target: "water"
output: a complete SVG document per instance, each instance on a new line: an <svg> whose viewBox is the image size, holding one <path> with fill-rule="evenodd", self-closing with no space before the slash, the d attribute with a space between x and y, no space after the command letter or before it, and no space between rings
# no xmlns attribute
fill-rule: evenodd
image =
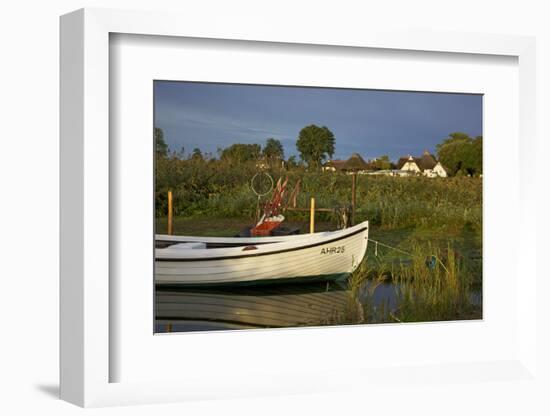
<svg viewBox="0 0 550 416"><path fill-rule="evenodd" d="M278 284L248 287L195 288L191 289L177 288L156 288L156 319L155 332L180 332L285 327L319 326L339 323L339 319L350 305L351 293L345 280L341 281L292 284ZM392 311L398 307L396 293L400 288L391 282L383 282L374 287L369 280L358 292L357 297L360 303L370 302L376 308ZM481 304L481 292L472 292L472 303Z"/></svg>
<svg viewBox="0 0 550 416"><path fill-rule="evenodd" d="M157 332L165 332L170 322L172 332L229 329L284 327L315 325L326 323L333 315L344 308L348 298L348 293L344 283L334 282L319 282L299 284L278 284L249 287L233 287L206 289L156 289Z"/></svg>

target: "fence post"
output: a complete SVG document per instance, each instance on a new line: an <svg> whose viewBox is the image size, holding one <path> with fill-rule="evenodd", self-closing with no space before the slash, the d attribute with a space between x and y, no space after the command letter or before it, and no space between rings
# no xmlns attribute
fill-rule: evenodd
<svg viewBox="0 0 550 416"><path fill-rule="evenodd" d="M352 177L352 205L351 222L351 226L355 225L355 221L356 201L356 189L357 173L358 172L354 171Z"/></svg>
<svg viewBox="0 0 550 416"><path fill-rule="evenodd" d="M314 233L315 219L315 198L311 197L310 208L310 233Z"/></svg>
<svg viewBox="0 0 550 416"><path fill-rule="evenodd" d="M173 233L173 199L172 190L168 191L168 220L167 231L168 235L172 235Z"/></svg>
<svg viewBox="0 0 550 416"><path fill-rule="evenodd" d="M300 190L300 180L298 180L298 181L293 192L293 196L292 205L295 209L297 205L297 197Z"/></svg>

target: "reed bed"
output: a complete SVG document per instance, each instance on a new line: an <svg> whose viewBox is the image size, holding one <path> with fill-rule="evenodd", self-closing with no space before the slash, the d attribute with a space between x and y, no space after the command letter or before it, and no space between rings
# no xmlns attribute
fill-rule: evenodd
<svg viewBox="0 0 550 416"><path fill-rule="evenodd" d="M408 227L429 228L461 229L466 226L480 234L482 221L482 181L478 178L460 177L450 178L394 177L358 175L356 219L360 221L368 219L372 225L388 230ZM156 214L158 218L165 216L167 211L167 190L174 191L174 216L193 218L209 217L254 219L257 199L250 187L250 180L258 170L254 164L231 165L222 161L199 161L172 159L159 159L156 168ZM268 172L276 179L281 176L288 177L290 188L300 179L301 190L297 200L298 206L307 207L311 196L316 197L316 207L335 208L351 204L351 176L341 173L316 171L311 172L299 167L291 170L273 169ZM287 212L288 221L307 221L307 213ZM318 221L336 221L331 213L318 213Z"/></svg>
<svg viewBox="0 0 550 416"><path fill-rule="evenodd" d="M416 245L413 249L409 258L397 261L393 258L380 259L376 262L365 262L348 278L348 300L345 308L340 311L335 311L327 318L326 323L335 325L342 324L359 324L421 322L478 319L482 319L482 305L481 298L474 300L472 293L482 288L476 284L476 271L468 266L468 259L461 256L450 246L443 250L428 244L424 246ZM386 285L393 293L388 297L377 297L376 293L382 285Z"/></svg>

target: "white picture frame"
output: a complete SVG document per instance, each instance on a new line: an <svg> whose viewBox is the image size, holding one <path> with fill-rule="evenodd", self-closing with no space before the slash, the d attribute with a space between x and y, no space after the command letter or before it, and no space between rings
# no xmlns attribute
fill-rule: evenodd
<svg viewBox="0 0 550 416"><path fill-rule="evenodd" d="M350 387L353 381L366 386L391 374L410 384L439 377L480 382L479 372L492 379L520 380L537 379L536 349L536 284L537 274L533 258L536 222L528 207L534 203L535 193L527 167L535 151L535 42L533 38L503 35L355 30L332 33L320 28L304 32L297 28L279 29L278 25L240 25L238 33L230 22L205 27L190 16L167 13L136 12L100 9L83 9L61 17L61 338L61 398L81 406L97 406L191 400L201 398L250 396L268 394L332 391ZM112 382L111 365L119 358L110 347L110 338L118 335L110 332L110 313L114 308L109 279L113 262L110 258L110 229L113 220L110 216L110 172L113 168L109 150L109 101L110 87L109 64L109 37L112 33L308 45L436 52L446 54L503 55L517 58L519 70L519 132L518 177L519 189L518 222L517 262L522 265L523 284L517 288L517 348L505 359L464 363L443 362L436 365L419 362L417 368L395 369L368 367L369 377L358 377L363 368L331 368L323 379L315 372L295 374L285 369L260 379L230 383L230 374L221 374L218 381L195 377L174 381ZM303 337L315 337L314 332L303 331Z"/></svg>

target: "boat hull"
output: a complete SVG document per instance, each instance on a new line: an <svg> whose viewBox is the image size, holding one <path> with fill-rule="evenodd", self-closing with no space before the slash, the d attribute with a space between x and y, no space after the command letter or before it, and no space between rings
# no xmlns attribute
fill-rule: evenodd
<svg viewBox="0 0 550 416"><path fill-rule="evenodd" d="M354 271L364 258L368 240L368 223L365 222L349 229L323 233L311 234L308 240L301 236L287 236L284 240L253 246L198 250L156 249L155 280L156 284L170 284L196 286L228 284L252 284L275 282L301 281L311 279L327 279L344 276Z"/></svg>

